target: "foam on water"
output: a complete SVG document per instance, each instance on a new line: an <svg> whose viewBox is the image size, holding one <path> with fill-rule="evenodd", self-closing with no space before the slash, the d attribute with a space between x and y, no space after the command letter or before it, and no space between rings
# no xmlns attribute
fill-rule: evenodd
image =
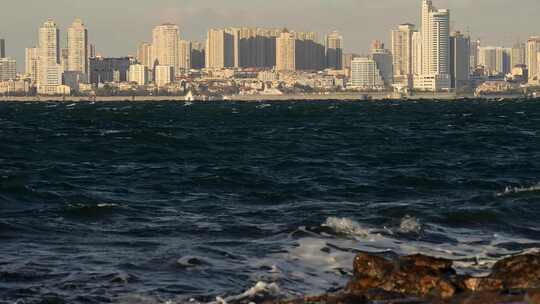
<svg viewBox="0 0 540 304"><path fill-rule="evenodd" d="M355 238L359 237L363 238L367 237L371 232L360 225L360 224L348 218L329 217L326 222L321 226L330 228L338 234L344 235Z"/></svg>
<svg viewBox="0 0 540 304"><path fill-rule="evenodd" d="M502 192L497 193L498 198L499 197L516 194L531 192L539 192L540 190L540 182L536 184L528 187L506 187L506 189Z"/></svg>

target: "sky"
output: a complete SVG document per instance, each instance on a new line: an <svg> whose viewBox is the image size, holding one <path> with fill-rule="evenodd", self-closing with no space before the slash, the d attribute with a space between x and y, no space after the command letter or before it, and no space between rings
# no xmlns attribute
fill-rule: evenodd
<svg viewBox="0 0 540 304"><path fill-rule="evenodd" d="M364 53L368 51L370 42L375 39L383 40L389 46L391 29L402 23L419 24L421 0L90 0L3 0L0 12L0 37L6 39L7 55L17 59L19 71L24 68L24 48L36 46L38 28L49 17L53 18L60 27L62 40L65 45L67 27L76 18L82 18L89 30L90 42L96 45L97 51L105 56L117 56L134 55L138 42L150 40L153 26L169 21L180 26L182 39L204 41L207 29L211 27L246 26L276 27L319 32L321 38L333 30L339 30L344 36L345 52ZM452 30L470 31L474 38L481 38L484 45L509 46L534 34L540 34L540 0L432 0L436 8L450 8Z"/></svg>

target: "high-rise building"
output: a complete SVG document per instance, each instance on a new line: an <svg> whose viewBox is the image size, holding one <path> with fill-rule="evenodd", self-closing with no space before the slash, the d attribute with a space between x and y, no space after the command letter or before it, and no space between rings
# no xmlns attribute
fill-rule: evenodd
<svg viewBox="0 0 540 304"><path fill-rule="evenodd" d="M152 44L147 42L141 42L138 47L137 50L137 60L140 64L144 65L147 69L152 70L154 65L153 61L152 52Z"/></svg>
<svg viewBox="0 0 540 304"><path fill-rule="evenodd" d="M39 30L39 66L38 89L38 94L53 95L57 93L57 89L62 83L62 68L60 64L60 53L59 30L56 24L52 19L48 19L41 27Z"/></svg>
<svg viewBox="0 0 540 304"><path fill-rule="evenodd" d="M178 26L170 23L165 23L154 28L153 32L152 51L152 65L165 65L173 67L176 70L179 66L178 61L179 63L178 57L179 51L178 51L180 36L180 31Z"/></svg>
<svg viewBox="0 0 540 304"><path fill-rule="evenodd" d="M205 66L205 51L204 44L200 42L192 42L191 45L191 68L196 69L203 69Z"/></svg>
<svg viewBox="0 0 540 304"><path fill-rule="evenodd" d="M511 71L511 67L510 63L511 59L511 48L495 47L479 47L479 65L483 67L485 72L488 76L505 75Z"/></svg>
<svg viewBox="0 0 540 304"><path fill-rule="evenodd" d="M537 83L540 78L539 75L539 67L538 54L540 51L540 37L536 36L534 37L530 37L527 42L526 60L526 64L528 68L528 79L530 83Z"/></svg>
<svg viewBox="0 0 540 304"><path fill-rule="evenodd" d="M365 89L380 89L384 88L384 81L381 76L381 73L378 68L377 63L372 59L367 57L357 57L352 60L351 65L351 76L350 81L348 86L352 88Z"/></svg>
<svg viewBox="0 0 540 304"><path fill-rule="evenodd" d="M0 58L0 81L15 80L16 76L17 76L16 65L16 60L10 58L2 57L4 58Z"/></svg>
<svg viewBox="0 0 540 304"><path fill-rule="evenodd" d="M63 72L68 71L68 66L69 52L68 48L61 48L60 51L60 65Z"/></svg>
<svg viewBox="0 0 540 304"><path fill-rule="evenodd" d="M481 41L477 39L470 42L470 57L471 55L470 64L471 72L475 70L478 65L479 67L479 50L481 45Z"/></svg>
<svg viewBox="0 0 540 304"><path fill-rule="evenodd" d="M236 67L235 66L237 60L235 48L238 44L236 41L238 37L235 33L234 29L211 29L208 31L205 51L205 67L211 69L219 69Z"/></svg>
<svg viewBox="0 0 540 304"><path fill-rule="evenodd" d="M76 19L72 24L68 30L67 42L68 50L68 60L67 69L68 71L77 72L81 73L87 77L89 73L89 55L88 34L88 30L80 19Z"/></svg>
<svg viewBox="0 0 540 304"><path fill-rule="evenodd" d="M392 55L390 51L386 49L372 49L372 54L371 52L370 58L375 62L380 73L380 75L383 81L384 85L388 87L392 85L394 72L393 71L393 62Z"/></svg>
<svg viewBox="0 0 540 304"><path fill-rule="evenodd" d="M332 69L339 70L343 69L343 36L339 32L335 31L330 34L326 36L326 67Z"/></svg>
<svg viewBox="0 0 540 304"><path fill-rule="evenodd" d="M133 64L129 66L128 82L137 83L135 84L142 86L146 85L148 83L147 74L148 69L145 65L138 63L140 64ZM166 66L169 70L173 68L172 67Z"/></svg>
<svg viewBox="0 0 540 304"><path fill-rule="evenodd" d="M94 44L89 44L89 58L95 58L97 54L96 53L96 48Z"/></svg>
<svg viewBox="0 0 540 304"><path fill-rule="evenodd" d="M128 74L130 66L134 64L134 60L128 57L118 58L110 58L96 57L90 59L90 83L95 84L114 82L123 82L128 81Z"/></svg>
<svg viewBox="0 0 540 304"><path fill-rule="evenodd" d="M295 45L295 65L297 70L320 70L324 69L325 65L325 49L324 44L320 43L318 39L318 34L314 32L294 32L294 37L296 38Z"/></svg>
<svg viewBox="0 0 540 304"><path fill-rule="evenodd" d="M25 74L31 81L32 82L36 82L37 80L38 73L39 55L39 49L37 48L26 48L25 53Z"/></svg>
<svg viewBox="0 0 540 304"><path fill-rule="evenodd" d="M237 52L238 56L238 66L244 68L270 68L276 66L276 38L281 34L281 30L277 29L253 28L240 28L237 33L238 35L238 48Z"/></svg>
<svg viewBox="0 0 540 304"><path fill-rule="evenodd" d="M422 27L421 31L422 41L422 75L415 77L415 87L421 90L437 91L450 89L450 50L449 46L450 28L450 11L446 9L435 9L431 0L422 0Z"/></svg>
<svg viewBox="0 0 540 304"><path fill-rule="evenodd" d="M404 85L408 87L412 87L412 84L414 72L414 65L413 54L414 50L413 37L414 33L416 33L415 26L411 24L401 24L397 30L392 30L392 48L391 50L393 61L394 82Z"/></svg>
<svg viewBox="0 0 540 304"><path fill-rule="evenodd" d="M186 71L190 69L191 69L191 61L192 45L190 41L181 40L179 43L179 54L178 56L179 60L179 64L178 66L180 71Z"/></svg>
<svg viewBox="0 0 540 304"><path fill-rule="evenodd" d="M5 44L5 39L0 39L0 58L4 58L6 57Z"/></svg>
<svg viewBox="0 0 540 304"><path fill-rule="evenodd" d="M518 42L512 47L511 52L511 64L510 62L511 68L512 68L518 65L522 65L526 64L526 46L524 43Z"/></svg>
<svg viewBox="0 0 540 304"><path fill-rule="evenodd" d="M454 89L460 89L469 85L470 65L470 38L465 36L459 32L453 32L450 38L450 64L451 86Z"/></svg>
<svg viewBox="0 0 540 304"><path fill-rule="evenodd" d="M164 87L172 82L174 76L172 67L168 66L159 65L155 67L155 83L158 88L160 88Z"/></svg>
<svg viewBox="0 0 540 304"><path fill-rule="evenodd" d="M296 71L296 41L295 37L292 33L285 29L276 40L276 69L279 71Z"/></svg>
<svg viewBox="0 0 540 304"><path fill-rule="evenodd" d="M413 75L421 75L422 73L422 41L423 43L422 37L420 32L417 31L413 33L412 40L413 49L412 52L412 58L413 64L412 62L413 70Z"/></svg>

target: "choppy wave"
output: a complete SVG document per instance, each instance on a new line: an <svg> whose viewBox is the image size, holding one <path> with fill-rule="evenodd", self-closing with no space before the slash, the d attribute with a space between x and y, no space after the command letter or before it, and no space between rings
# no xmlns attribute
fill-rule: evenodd
<svg viewBox="0 0 540 304"><path fill-rule="evenodd" d="M375 252L390 256L421 253L453 259L459 272L483 274L500 258L540 248L538 173L540 169L540 138L536 136L540 119L540 102L414 102L342 103L322 102L278 102L259 110L260 103L199 103L187 108L181 103L79 103L75 106L34 103L0 103L0 286L0 302L42 303L46 301L72 303L217 303L216 297L230 304L324 292L342 287L351 275L353 258L359 251Z"/></svg>

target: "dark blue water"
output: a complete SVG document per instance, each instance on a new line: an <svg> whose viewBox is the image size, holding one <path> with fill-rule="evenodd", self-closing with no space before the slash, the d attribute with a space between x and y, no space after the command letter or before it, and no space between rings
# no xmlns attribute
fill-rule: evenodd
<svg viewBox="0 0 540 304"><path fill-rule="evenodd" d="M102 303L178 303L194 298L202 302L213 301L217 295L232 303L259 292L282 296L324 292L343 285L349 277L353 255L360 250L401 254L420 252L454 259L462 272L484 273L495 260L507 255L540 248L540 101L502 103L471 101L467 102L295 103L204 103L185 106L181 103L98 103L94 104L0 103L0 303Z"/></svg>

